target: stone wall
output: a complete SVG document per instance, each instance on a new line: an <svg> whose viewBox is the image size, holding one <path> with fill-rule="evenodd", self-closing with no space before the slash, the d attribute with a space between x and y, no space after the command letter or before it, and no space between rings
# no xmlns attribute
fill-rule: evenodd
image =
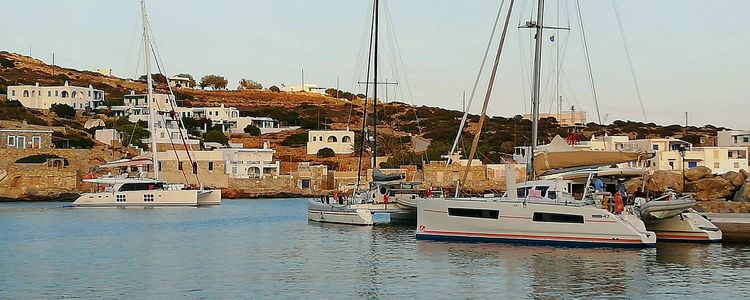
<svg viewBox="0 0 750 300"><path fill-rule="evenodd" d="M6 175L0 179L0 198L6 198L13 199L17 198L34 200L39 199L46 199L68 193L78 193L92 190L94 185L81 183L80 179L91 170L103 163L121 157L122 153L115 153L114 158L112 152L104 149L94 148L96 149L0 149L0 172ZM15 163L18 159L39 154L56 155L68 161L68 166L49 166L45 164L19 164Z"/></svg>

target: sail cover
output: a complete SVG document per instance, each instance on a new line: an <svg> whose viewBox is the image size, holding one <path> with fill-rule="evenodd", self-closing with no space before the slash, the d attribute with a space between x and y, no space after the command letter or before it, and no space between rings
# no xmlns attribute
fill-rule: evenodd
<svg viewBox="0 0 750 300"><path fill-rule="evenodd" d="M575 149L569 145L560 137L556 136L550 144L538 147L539 151L534 156L534 168L536 173L540 175L554 170L584 167L592 167L603 166L644 159L648 158L648 154L640 151L607 151L593 150Z"/></svg>
<svg viewBox="0 0 750 300"><path fill-rule="evenodd" d="M385 174L381 171L377 168L373 169L372 174L373 181L378 182L397 181L405 178L405 175L401 174Z"/></svg>

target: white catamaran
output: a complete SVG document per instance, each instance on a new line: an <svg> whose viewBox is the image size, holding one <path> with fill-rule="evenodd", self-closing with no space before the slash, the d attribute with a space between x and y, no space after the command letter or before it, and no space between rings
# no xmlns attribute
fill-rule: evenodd
<svg viewBox="0 0 750 300"><path fill-rule="evenodd" d="M478 197L434 199L424 199L417 202L417 239L502 242L541 244L589 246L647 247L655 245L656 233L647 230L642 220L634 214L611 212L597 204L583 201L557 201L535 187L543 182L531 181L528 193L519 194L511 192L501 197ZM526 22L527 27L535 29L536 37L532 91L532 108L533 113L531 162L529 169L531 179L548 170L603 165L638 159L644 154L619 151L578 151L574 153L539 153L538 158L534 156L538 138L541 56L543 33L544 0L538 0L537 20ZM506 18L478 127L481 130L500 58L514 2L510 0ZM507 191L517 191L514 171L507 169L506 174ZM479 134L476 134L467 166L471 165ZM467 176L465 172L461 184Z"/></svg>
<svg viewBox="0 0 750 300"><path fill-rule="evenodd" d="M145 172L140 173L138 177L128 177L127 172L120 176L110 175L98 178L85 178L84 182L97 184L96 192L83 194L73 202L73 206L84 207L129 207L184 206L221 205L221 191L217 189L193 188L188 188L183 184L169 184L159 179L159 172L155 132L155 119L157 115L162 115L154 98L150 60L152 49L151 41L149 36L150 30L144 1L141 1L143 32L145 70L147 75L147 100L149 112L149 132L151 132L151 158L144 158L126 159L113 162L100 166L100 168L124 168L153 166L154 178L147 178Z"/></svg>

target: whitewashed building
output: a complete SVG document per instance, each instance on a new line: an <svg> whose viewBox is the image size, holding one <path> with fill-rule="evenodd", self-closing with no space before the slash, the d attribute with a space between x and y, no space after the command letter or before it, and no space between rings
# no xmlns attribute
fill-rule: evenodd
<svg viewBox="0 0 750 300"><path fill-rule="evenodd" d="M750 130L741 131L739 130L729 130L717 132L717 146L724 147L734 147L738 146L743 147L750 147Z"/></svg>
<svg viewBox="0 0 750 300"><path fill-rule="evenodd" d="M194 84L195 84L194 80L192 80L188 78L176 76L175 76L168 78L168 83L170 87L175 88L186 88L190 89L194 88Z"/></svg>
<svg viewBox="0 0 750 300"><path fill-rule="evenodd" d="M311 130L308 132L307 153L309 155L317 154L319 150L326 148L330 148L337 154L350 154L354 152L354 132L349 130Z"/></svg>
<svg viewBox="0 0 750 300"><path fill-rule="evenodd" d="M90 85L86 87L70 86L66 80L63 86L40 86L39 83L32 85L7 86L7 100L18 100L22 105L28 108L39 109L50 109L53 104L65 104L77 109L81 109L94 108L104 103L104 91L95 89Z"/></svg>

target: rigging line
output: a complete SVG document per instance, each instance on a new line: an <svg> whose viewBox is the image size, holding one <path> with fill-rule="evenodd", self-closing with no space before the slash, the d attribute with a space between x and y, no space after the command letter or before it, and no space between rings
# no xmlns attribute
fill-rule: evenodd
<svg viewBox="0 0 750 300"><path fill-rule="evenodd" d="M157 71L167 79L166 85L169 92L167 97L167 101L172 111L169 111L170 117L173 121L177 122L179 135L184 149L190 163L191 169L193 169L197 185L202 188L201 181L197 169L197 161L194 161L190 153L190 149L187 144L183 131L184 127L180 118L175 119L175 111L176 103L174 100L174 93L172 88L169 84L166 75L166 71L162 63L162 59L155 41L152 29L150 26L150 21L148 21L148 29L151 34L152 45L150 47L156 63ZM166 118L162 112L161 117L164 122L165 128L168 134L168 138L175 154L178 163L181 161L174 142L172 138L171 133L168 129ZM161 104L157 102L157 108L160 108ZM184 167L181 171L185 175ZM186 177L186 184L188 181Z"/></svg>
<svg viewBox="0 0 750 300"><path fill-rule="evenodd" d="M645 122L648 122L644 105L636 75L631 58L629 49L625 35L619 12L615 1L612 1L612 6L613 6L620 34L622 40L628 63L633 82L642 112L643 116Z"/></svg>
<svg viewBox="0 0 750 300"><path fill-rule="evenodd" d="M471 106L473 102L474 96L483 72L489 52L491 48L495 33L502 15L502 10L505 0L503 0L500 5L492 29L482 61L468 100L465 111L459 124L457 133L447 159L445 169L447 170L448 166L452 163L450 158L455 152L459 140L463 132Z"/></svg>
<svg viewBox="0 0 750 300"><path fill-rule="evenodd" d="M375 1L372 1L373 12L372 10L373 17L371 18L369 39L368 56L367 63L366 72L365 97L363 105L363 116L362 120L361 141L359 157L358 161L357 178L356 184L353 193L355 194L359 191L359 187L361 179L362 163L364 151L367 139L367 114L369 90L370 73L370 69L372 56L372 46L374 31L374 27Z"/></svg>
<svg viewBox="0 0 750 300"><path fill-rule="evenodd" d="M401 69L403 73L404 79L403 81L408 95L410 104L413 106L415 105L415 101L413 96L412 91L406 70L407 69L404 61L397 35L393 27L393 38L398 57L398 60L401 66ZM418 134L421 135L423 130L419 124L419 119L417 115L416 110L414 110L415 116L416 126L418 130ZM389 12L388 19L392 24L392 20ZM398 91L401 91L400 87Z"/></svg>
<svg viewBox="0 0 750 300"><path fill-rule="evenodd" d="M602 124L601 116L595 84L591 65L590 58L585 32L580 6L580 1L576 0L577 17L579 21L579 25L581 29L582 41L588 74L589 79L593 96L599 124Z"/></svg>
<svg viewBox="0 0 750 300"><path fill-rule="evenodd" d="M477 132L473 139L471 148L466 168L462 176L460 183L466 182L473 158L476 152L479 141L486 117L486 113L489 102L496 77L497 71L499 65L502 52L504 45L514 3L514 0L510 0L509 7L499 42L496 58L495 59L483 105L478 127Z"/></svg>
<svg viewBox="0 0 750 300"><path fill-rule="evenodd" d="M528 98L527 97L527 87L526 83L528 79L526 73L526 64L520 62L522 87L521 87L523 98L523 104L524 114L528 114L526 102ZM520 29L518 32L518 40L520 61L525 63L526 59L524 54L525 50L523 47L524 43L522 41L522 37Z"/></svg>
<svg viewBox="0 0 750 300"><path fill-rule="evenodd" d="M361 74L360 73L362 57L365 47L366 43L367 32L369 28L368 23L371 23L370 16L369 14L364 17L365 20L362 32L362 37L359 50L357 59L355 63L355 68L354 75L352 79L350 91L355 94L353 98L350 102L349 116L347 122L347 129L351 124L351 120L354 109L354 102L358 97L355 96L361 90L357 84L358 79Z"/></svg>
<svg viewBox="0 0 750 300"><path fill-rule="evenodd" d="M171 146L179 165L181 162L180 158L168 127L166 118L163 113L160 113L160 116L163 122L166 133ZM155 60L158 73L163 75L162 68L160 64L160 59L158 53L155 46L152 43L149 48L150 48ZM184 147L189 159L190 163L191 169L193 169L193 162L188 151L187 146L183 138L183 143ZM148 100L156 104L156 112L160 111L161 103L153 99ZM185 180L186 184L189 183L184 167L180 170ZM154 44L155 42L149 23L147 28L151 34L151 39ZM197 172L195 172L196 180L198 185L200 186L200 180L197 175ZM152 139L156 139L155 133L152 133ZM168 96L167 98L169 103L171 104L171 98ZM182 138L182 132L178 127L181 136ZM157 151L157 149L153 149L153 151ZM155 166L156 169L160 166ZM155 113L154 111L149 113ZM154 128L156 129L155 123ZM178 121L178 125L180 124ZM170 92L171 94L171 87Z"/></svg>

